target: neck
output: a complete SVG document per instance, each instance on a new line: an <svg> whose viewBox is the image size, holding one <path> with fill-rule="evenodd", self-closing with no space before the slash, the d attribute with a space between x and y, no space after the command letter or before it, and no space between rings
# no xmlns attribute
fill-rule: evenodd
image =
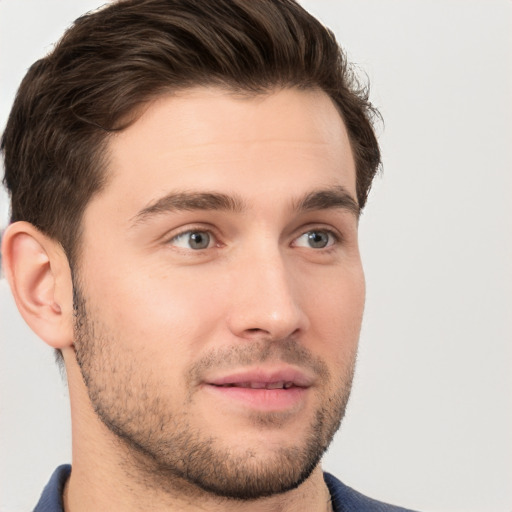
<svg viewBox="0 0 512 512"><path fill-rule="evenodd" d="M109 510L113 509L125 512L134 512L151 510L155 512L171 511L188 512L230 512L235 511L258 512L326 512L332 511L329 492L323 480L322 473L319 466L308 479L296 489L279 495L248 501L221 498L199 491L194 499L190 493L180 493L170 494L168 488L159 492L155 489L146 487L122 474L110 474L108 478L99 479L74 467L64 490L64 512L88 512L96 510ZM107 473L101 472L95 475L107 475Z"/></svg>

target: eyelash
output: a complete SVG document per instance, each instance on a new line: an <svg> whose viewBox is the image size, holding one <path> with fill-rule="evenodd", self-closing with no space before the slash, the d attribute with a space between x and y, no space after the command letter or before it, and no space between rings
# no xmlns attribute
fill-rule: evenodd
<svg viewBox="0 0 512 512"><path fill-rule="evenodd" d="M211 229L206 228L203 226L193 226L173 235L166 243L173 246L172 242L187 234L198 233L206 233L209 237L213 239L213 246L194 250L191 248L184 248L174 245L175 250L183 250L187 252L191 251L197 253L223 246L223 244L219 241L220 237ZM325 233L333 240L331 244L324 247L317 248L309 247L319 252L328 253L336 248L343 239L340 233L331 229L315 226L307 228L292 240L292 244L305 235L309 233L316 232ZM295 246L299 248L306 248L302 246Z"/></svg>
<svg viewBox="0 0 512 512"><path fill-rule="evenodd" d="M317 248L318 252L322 251L325 252L329 252L329 250L333 250L342 240L341 235L337 232L333 230L325 228L319 227L312 227L304 231L298 236L294 238L294 242L306 234L315 232L327 234L333 240L331 244L321 248ZM311 249L315 249L312 246Z"/></svg>
<svg viewBox="0 0 512 512"><path fill-rule="evenodd" d="M212 229L205 228L204 226L199 226L195 227L193 226L187 228L182 231L175 234L170 238L168 239L167 244L172 245L172 242L176 240L185 235L195 233L206 233L212 238L214 243L213 247L209 247L204 249L199 249L193 252L200 252L203 250L211 249L222 245L219 241L220 237L216 235ZM177 249L184 249L179 247L173 246Z"/></svg>

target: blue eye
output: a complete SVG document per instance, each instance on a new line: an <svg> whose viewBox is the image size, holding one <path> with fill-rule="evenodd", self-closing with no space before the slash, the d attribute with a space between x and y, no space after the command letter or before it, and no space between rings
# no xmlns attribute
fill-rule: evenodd
<svg viewBox="0 0 512 512"><path fill-rule="evenodd" d="M305 233L296 239L294 245L300 247L307 247L315 249L322 249L330 246L334 244L336 240L332 233L328 231L324 230L312 230Z"/></svg>
<svg viewBox="0 0 512 512"><path fill-rule="evenodd" d="M205 249L209 247L212 241L212 237L208 232L204 231L187 231L180 234L173 238L170 242L174 246L187 249L200 250Z"/></svg>

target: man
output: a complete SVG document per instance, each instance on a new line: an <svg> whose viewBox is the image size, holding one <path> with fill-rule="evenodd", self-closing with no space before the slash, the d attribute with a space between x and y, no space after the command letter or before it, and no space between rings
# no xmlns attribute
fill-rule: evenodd
<svg viewBox="0 0 512 512"><path fill-rule="evenodd" d="M364 281L357 241L358 218L381 158L371 123L373 111L330 32L292 1L215 1L130 0L118 2L78 20L49 56L34 64L23 81L1 142L5 163L5 183L12 197L12 221L3 238L4 268L19 309L28 324L64 361L70 390L73 436L73 465L58 467L35 510L308 510L401 510L364 497L321 470L320 459L340 424L349 397L364 302Z"/></svg>

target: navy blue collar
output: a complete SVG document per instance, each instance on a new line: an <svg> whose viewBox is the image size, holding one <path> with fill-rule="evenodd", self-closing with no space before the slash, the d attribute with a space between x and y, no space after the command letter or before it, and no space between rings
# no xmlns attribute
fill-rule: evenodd
<svg viewBox="0 0 512 512"><path fill-rule="evenodd" d="M33 512L63 512L64 510L62 499L63 490L66 482L69 477L71 470L71 466L67 464L58 467L54 472L50 480L43 491L40 499Z"/></svg>
<svg viewBox="0 0 512 512"><path fill-rule="evenodd" d="M331 499L334 512L412 512L412 511L385 504L367 497L350 488L328 473L324 473L324 479L331 495ZM65 484L71 472L71 465L60 465L53 474L50 480L44 489L40 499L33 512L64 512L62 497Z"/></svg>

